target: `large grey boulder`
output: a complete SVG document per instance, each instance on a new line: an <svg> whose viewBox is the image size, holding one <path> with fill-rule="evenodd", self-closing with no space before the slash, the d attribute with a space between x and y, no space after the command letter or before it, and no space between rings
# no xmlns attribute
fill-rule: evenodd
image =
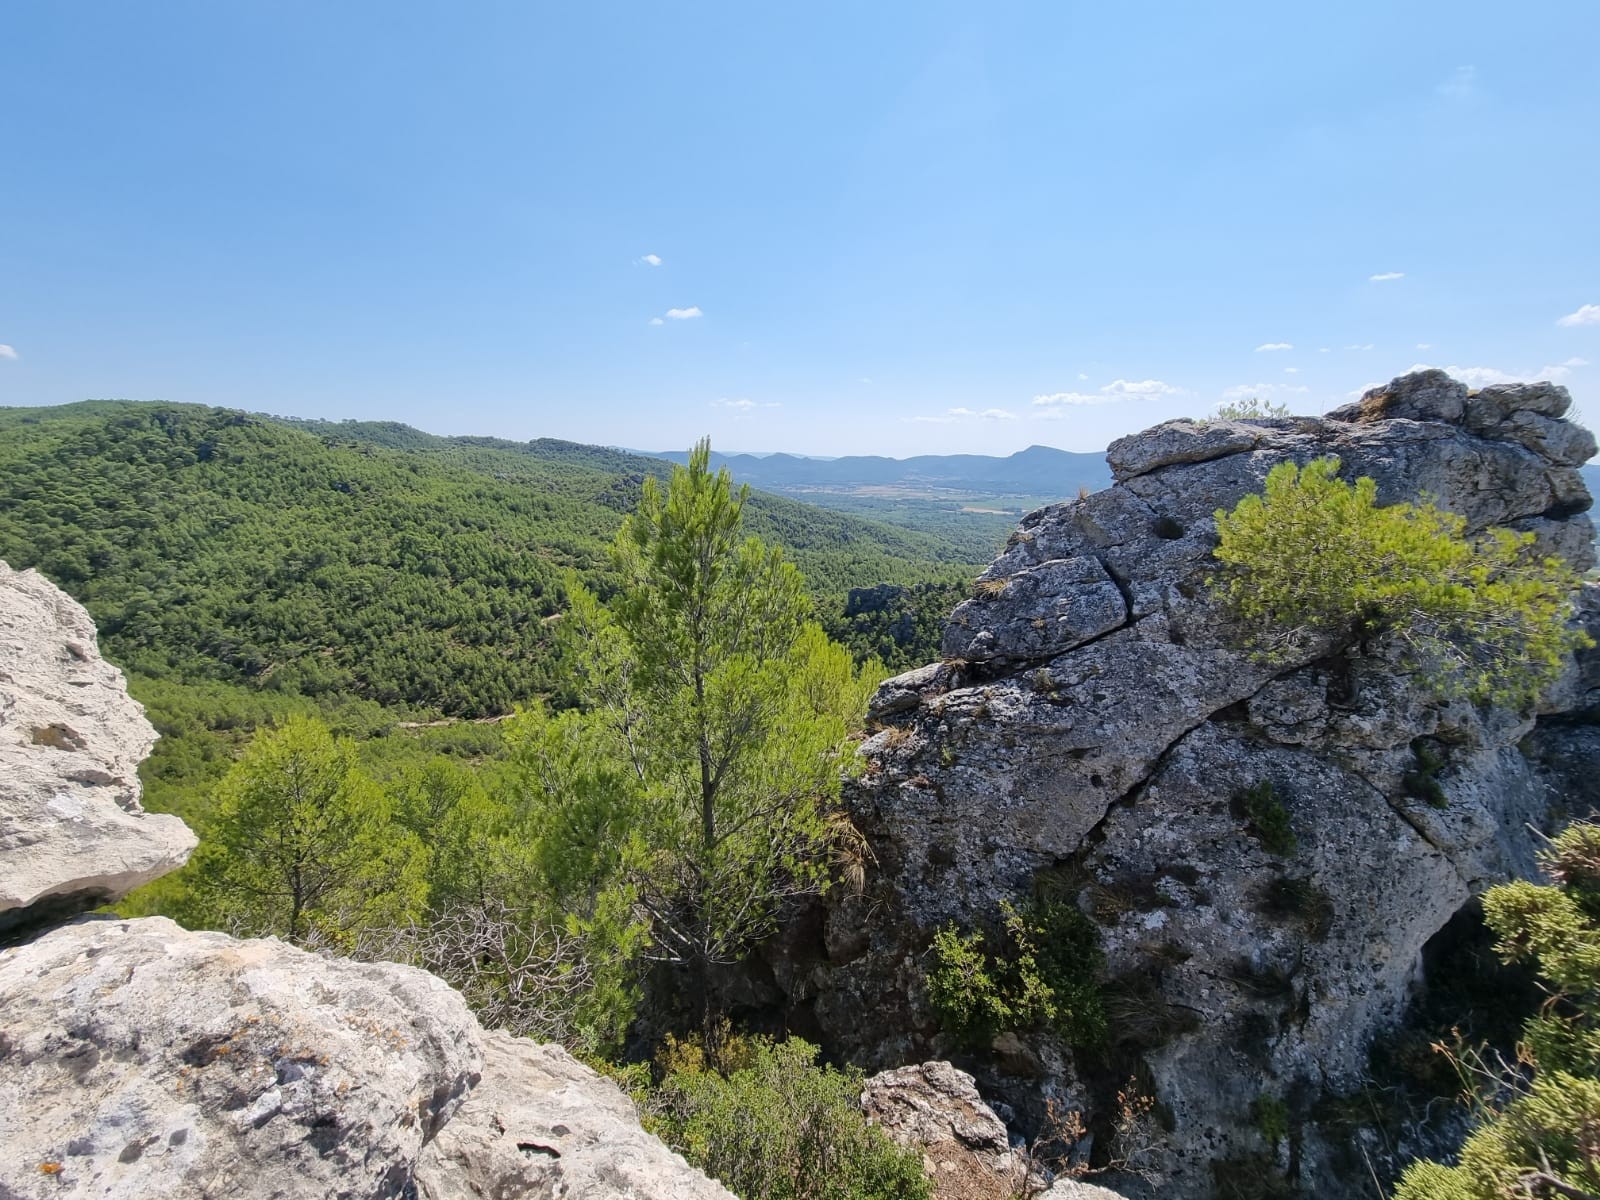
<svg viewBox="0 0 1600 1200"><path fill-rule="evenodd" d="M576 1061L563 1049L493 1032L483 1037L483 1079L441 1133L424 1150L414 1178L419 1200L555 1200L734 1200L731 1192L693 1168L641 1128L633 1103L617 1086Z"/></svg>
<svg viewBox="0 0 1600 1200"><path fill-rule="evenodd" d="M865 1081L860 1101L863 1114L898 1144L921 1153L939 1200L1011 1200L1027 1177L1027 1163L1011 1146L1006 1126L982 1098L971 1075L941 1060L884 1071Z"/></svg>
<svg viewBox="0 0 1600 1200"><path fill-rule="evenodd" d="M162 917L133 920L88 917L0 953L0 1196L29 1200L68 1197L282 1200L346 1197L525 1200L732 1200L729 1193L642 1130L632 1104L616 1086L555 1047L482 1031L457 992L427 972L392 964L365 964L301 951L273 939L238 940L219 933L188 932Z"/></svg>
<svg viewBox="0 0 1600 1200"><path fill-rule="evenodd" d="M976 928L1041 887L1069 896L1100 928L1114 1054L1137 1068L1171 1128L1158 1153L1159 1194L1182 1200L1211 1195L1214 1163L1277 1163L1248 1114L1257 1096L1288 1104L1299 1183L1317 1195L1353 1197L1371 1188L1364 1165L1354 1172L1311 1117L1318 1099L1361 1082L1374 1035L1397 1022L1415 989L1424 946L1486 886L1533 872L1538 827L1553 804L1592 793L1600 741L1567 714L1600 712L1600 653L1583 654L1534 712L1441 702L1421 687L1391 644L1354 645L1302 632L1269 664L1252 655L1209 590L1217 512L1260 490L1274 465L1337 455L1345 477L1371 476L1382 504L1425 498L1462 515L1470 532L1502 525L1535 533L1539 548L1586 572L1595 562L1589 497L1575 468L1595 447L1589 433L1561 419L1570 397L1551 383L1479 391L1430 370L1399 378L1327 418L1169 423L1111 446L1112 488L1030 513L946 629L948 662L887 681L871 709L879 728L862 747L869 766L847 795L881 869L864 896L831 899L819 938L773 958L789 1002L814 1014L829 1041L871 1068L942 1057L965 1049L938 1027L924 987L932 935L947 923ZM1015 1029L963 1061L985 1092L1013 1106L1027 1132L1044 1124L1043 1099L1104 1121L1116 1099L1048 1032ZM1264 838L1252 802L1278 811L1292 838ZM1126 615L1090 622L1110 580ZM1583 594L1580 619L1600 633L1600 588Z"/></svg>
<svg viewBox="0 0 1600 1200"><path fill-rule="evenodd" d="M419 1154L478 1080L483 1065L479 1029L461 997L440 980L420 970L319 957L270 939L240 941L221 934L189 932L162 917L132 920L84 918L0 954L0 1195L24 1198L91 1197L184 1200L217 1197L301 1198L403 1196Z"/></svg>
<svg viewBox="0 0 1600 1200"><path fill-rule="evenodd" d="M82 607L35 571L18 572L0 561L0 933L61 918L112 900L184 863L197 840L178 817L143 812L136 769L157 738L138 703L127 696L121 672L98 655L94 625Z"/></svg>

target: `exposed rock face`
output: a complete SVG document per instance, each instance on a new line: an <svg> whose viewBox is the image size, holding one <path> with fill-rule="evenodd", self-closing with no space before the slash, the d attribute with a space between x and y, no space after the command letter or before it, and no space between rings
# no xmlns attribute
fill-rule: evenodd
<svg viewBox="0 0 1600 1200"><path fill-rule="evenodd" d="M424 1152L415 1176L419 1200L472 1200L504 1197L531 1200L621 1200L635 1196L652 1200L735 1200L731 1192L686 1165L683 1159L641 1129L633 1103L617 1086L576 1061L563 1049L493 1032L484 1036L484 1078L456 1115Z"/></svg>
<svg viewBox="0 0 1600 1200"><path fill-rule="evenodd" d="M34 571L16 572L0 561L0 933L61 918L108 901L183 864L197 841L179 818L142 812L136 768L157 738L140 705L126 694L122 673L99 657L93 624L83 608Z"/></svg>
<svg viewBox="0 0 1600 1200"><path fill-rule="evenodd" d="M1010 1200L1022 1183L1026 1167L1010 1145L1007 1128L981 1097L972 1076L941 1060L881 1072L866 1081L860 1101L864 1114L901 1146L921 1151L939 1200Z"/></svg>
<svg viewBox="0 0 1600 1200"><path fill-rule="evenodd" d="M1217 511L1260 489L1274 464L1338 454L1344 477L1372 476L1382 504L1428 496L1479 530L1496 525L1526 530L1582 571L1595 563L1588 497L1576 469L1596 448L1592 436L1560 419L1570 399L1549 383L1469 390L1436 370L1399 379L1325 419L1169 423L1111 446L1112 488L1030 514L950 622L944 646L953 659L886 682L872 708L883 729L865 745L870 768L850 800L882 866L875 891L834 902L815 951L777 963L791 1000L810 1009L833 1044L869 1066L921 1060L956 1049L934 1022L922 985L931 935L946 922L981 926L1047 876L1102 927L1113 1058L1139 1067L1171 1122L1160 1195L1208 1197L1212 1162L1256 1156L1279 1171L1248 1113L1257 1096L1285 1101L1294 1131L1293 1173L1314 1194L1335 1197L1370 1191L1363 1165L1340 1163L1311 1120L1313 1101L1358 1079L1372 1038L1404 1009L1424 944L1483 887L1533 870L1532 834L1557 791L1594 776L1596 739L1557 715L1592 706L1594 657L1575 667L1539 716L1431 700L1384 646L1309 645L1294 660L1267 665L1251 657L1207 593ZM1068 1050L1044 1034L1017 1031L971 1062L986 1090L1022 1107L1047 1096L1103 1114L1107 1096L1081 1084ZM1265 784L1288 814L1294 846L1264 844L1240 798ZM1600 629L1600 601L1586 588L1584 620Z"/></svg>
<svg viewBox="0 0 1600 1200"><path fill-rule="evenodd" d="M0 565L0 926L16 940L0 957L0 1199L87 1198L189 1200L391 1197L607 1200L731 1200L730 1194L644 1132L625 1095L559 1049L483 1032L457 993L433 975L410 968L317 956L280 943L185 931L167 919L85 918L40 934L37 929L181 866L196 840L179 819L142 813L135 768L156 737L116 670L97 656L93 626L82 609L40 576Z"/></svg>
<svg viewBox="0 0 1600 1200"><path fill-rule="evenodd" d="M0 954L0 1013L4 1014L4 1053L0 1057L0 1180L13 1196L257 1197L400 1196L417 1156L478 1079L483 1062L476 1023L458 994L437 978L415 969L320 958L270 939L241 941L220 934L188 932L162 917L128 921L88 918Z"/></svg>

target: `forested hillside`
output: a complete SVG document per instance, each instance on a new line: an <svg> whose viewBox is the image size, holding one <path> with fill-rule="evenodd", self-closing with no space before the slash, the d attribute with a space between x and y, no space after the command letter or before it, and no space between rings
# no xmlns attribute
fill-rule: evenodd
<svg viewBox="0 0 1600 1200"><path fill-rule="evenodd" d="M541 695L561 708L573 683L552 637L569 568L603 596L614 588L606 549L649 474L666 475L670 464L570 442L438 438L399 424L295 422L202 406L96 401L48 409L0 409L0 558L19 568L36 567L86 605L98 624L103 652L129 672L130 686L164 736L143 770L148 805L201 821L217 782L256 728L305 713L361 741L366 760L381 774L409 771L439 752L476 759L499 753L496 725L417 726L437 719L493 718ZM747 508L746 528L793 551L823 624L861 658L874 653L895 669L915 664L936 653L937 626L977 569L936 538L757 493ZM849 610L848 589L887 583L913 585L871 612Z"/></svg>
<svg viewBox="0 0 1600 1200"><path fill-rule="evenodd" d="M205 407L93 402L58 409L0 411L0 555L17 567L36 567L84 602L95 617L108 655L134 672L157 679L242 683L292 694L349 696L466 717L506 712L519 700L559 690L546 623L561 609L562 573L572 567L605 591L604 547L636 500L644 473L665 473L667 464L571 443L436 438L395 424L301 426ZM748 527L794 551L824 618L841 614L849 586L970 579L972 567L940 540L759 494L750 501Z"/></svg>

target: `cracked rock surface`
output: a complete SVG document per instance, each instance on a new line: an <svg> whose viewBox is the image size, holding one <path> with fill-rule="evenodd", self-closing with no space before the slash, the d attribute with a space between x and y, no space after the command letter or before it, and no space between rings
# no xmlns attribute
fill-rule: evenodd
<svg viewBox="0 0 1600 1200"><path fill-rule="evenodd" d="M157 738L140 705L127 695L122 673L99 656L94 625L83 608L35 571L18 572L0 561L0 933L63 918L107 902L185 863L197 840L178 817L143 812L136 769Z"/></svg>
<svg viewBox="0 0 1600 1200"><path fill-rule="evenodd" d="M1368 1195L1366 1167L1342 1161L1311 1120L1315 1100L1360 1078L1374 1035L1398 1020L1417 981L1422 946L1484 887L1533 872L1535 833L1553 804L1595 792L1597 653L1584 653L1536 713L1434 701L1381 641L1365 648L1302 641L1294 657L1267 665L1252 657L1207 592L1217 512L1260 490L1273 465L1337 454L1343 477L1372 476L1382 504L1425 497L1464 516L1471 531L1502 525L1535 533L1540 549L1587 571L1595 562L1589 498L1575 467L1595 451L1592 435L1562 419L1571 399L1555 384L1507 385L1474 392L1437 370L1404 376L1325 418L1168 423L1111 445L1112 488L1030 513L949 623L945 661L886 682L874 703L867 772L848 794L880 867L867 895L832 899L815 945L790 949L774 963L791 1003L806 1005L833 1046L873 1068L958 1052L933 1018L923 985L932 933L949 921L969 928L992 920L1001 901L1025 899L1043 873L1101 927L1114 1054L1139 1069L1167 1118L1156 1194L1177 1198L1210 1196L1214 1161L1273 1157L1248 1115L1258 1095L1286 1102L1298 1145L1292 1171L1313 1195ZM963 1060L985 1091L1024 1109L1049 1101L1104 1114L1107 1088L1087 1083L1070 1049L1037 1031L1017 1030ZM1269 845L1240 799L1244 792L1268 787L1293 836ZM1579 619L1600 632L1600 591L1584 588Z"/></svg>

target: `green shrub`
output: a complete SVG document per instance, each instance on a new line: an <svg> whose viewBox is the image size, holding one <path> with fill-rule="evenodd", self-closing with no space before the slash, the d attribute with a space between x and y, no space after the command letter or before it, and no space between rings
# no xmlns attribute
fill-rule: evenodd
<svg viewBox="0 0 1600 1200"><path fill-rule="evenodd" d="M1258 1131L1269 1146L1274 1147L1288 1138L1290 1130L1288 1106L1281 1098L1264 1095L1256 1097L1251 1108L1252 1119Z"/></svg>
<svg viewBox="0 0 1600 1200"><path fill-rule="evenodd" d="M1298 844L1292 829L1289 812L1277 796L1270 780L1262 780L1235 793L1232 799L1232 809L1236 818L1246 821L1250 832L1268 852L1284 858L1296 852Z"/></svg>
<svg viewBox="0 0 1600 1200"><path fill-rule="evenodd" d="M1227 420L1254 420L1287 418L1293 415L1288 406L1276 402L1264 401L1256 396L1220 404L1217 409L1217 418Z"/></svg>
<svg viewBox="0 0 1600 1200"><path fill-rule="evenodd" d="M1098 930L1090 919L1065 899L1039 898L1020 911L1008 902L1001 902L999 924L986 931L962 931L952 923L936 933L932 948L934 964L926 979L929 998L943 1028L972 1045L985 1045L1001 1032L1048 1028L1074 1044L1097 1044L1105 1035L1105 1015L1098 977L1104 962Z"/></svg>
<svg viewBox="0 0 1600 1200"><path fill-rule="evenodd" d="M693 1164L721 1181L745 1200L928 1200L933 1195L919 1154L898 1147L878 1128L868 1124L857 1106L864 1077L859 1072L816 1065L818 1048L794 1037L780 1044L763 1039L730 1038L720 1048L725 1074L708 1068L704 1055L691 1043L670 1043L661 1063L666 1070L661 1083L644 1101L645 1125Z"/></svg>
<svg viewBox="0 0 1600 1200"><path fill-rule="evenodd" d="M1518 882L1491 889L1484 897L1485 921L1498 937L1496 950L1507 962L1535 962L1551 996L1525 1028L1519 1056L1533 1071L1493 1069L1490 1056L1467 1047L1447 1050L1451 1065L1475 1090L1470 1097L1479 1115L1479 1125L1464 1144L1456 1167L1419 1162L1406 1170L1395 1200L1495 1200L1512 1195L1600 1195L1600 824L1576 823L1555 838L1541 859L1550 884Z"/></svg>
<svg viewBox="0 0 1600 1200"><path fill-rule="evenodd" d="M1469 537L1464 519L1430 504L1377 506L1375 481L1364 477L1351 484L1336 478L1340 460L1328 456L1304 465L1280 464L1269 473L1263 494L1245 496L1233 510L1215 513L1219 542L1214 554L1224 568L1211 584L1247 628L1256 652L1271 660L1307 645L1306 634L1330 637L1348 647L1384 633L1394 637L1426 687L1438 696L1527 706L1560 674L1571 650L1592 641L1568 624L1578 577L1564 561L1532 554L1533 535L1495 528Z"/></svg>
<svg viewBox="0 0 1600 1200"><path fill-rule="evenodd" d="M1446 765L1442 755L1423 739L1419 738L1411 743L1416 766L1403 774L1401 784L1404 794L1412 798L1422 800L1433 807L1442 808L1447 805L1448 799L1437 777Z"/></svg>

